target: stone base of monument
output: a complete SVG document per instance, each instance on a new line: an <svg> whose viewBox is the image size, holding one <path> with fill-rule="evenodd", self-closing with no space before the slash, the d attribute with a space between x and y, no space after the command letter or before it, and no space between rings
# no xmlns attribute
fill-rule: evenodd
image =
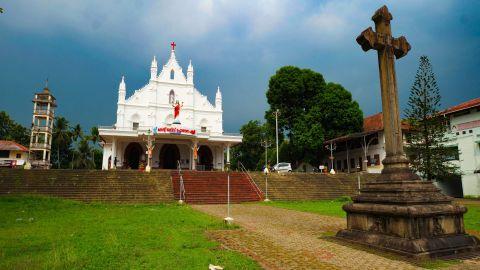
<svg viewBox="0 0 480 270"><path fill-rule="evenodd" d="M454 204L452 198L443 194L432 182L420 180L418 176L406 169L395 168L390 172L384 170L377 181L365 184L360 194L354 198L352 203L342 206L347 213L347 229L337 232L338 238L390 251L417 258L427 258L438 257L480 250L480 241L475 237L465 233L463 217L467 210L464 206Z"/></svg>

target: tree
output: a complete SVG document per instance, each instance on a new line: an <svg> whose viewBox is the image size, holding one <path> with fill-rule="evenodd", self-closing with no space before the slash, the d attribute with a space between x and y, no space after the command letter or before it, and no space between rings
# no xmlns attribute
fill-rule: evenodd
<svg viewBox="0 0 480 270"><path fill-rule="evenodd" d="M95 164L95 168L99 168L97 166L97 163L95 157L95 150L99 150L95 147L97 147L97 143L100 141L100 137L98 129L99 128L95 126L91 128L89 139L93 143L92 152L92 160L93 160ZM100 167L101 169L101 166Z"/></svg>
<svg viewBox="0 0 480 270"><path fill-rule="evenodd" d="M288 151L290 155L287 160L295 167L298 162L303 160L317 165L324 150L323 145L324 140L354 132L361 131L363 123L363 114L359 107L358 103L353 100L351 94L339 84L331 83L327 84L321 74L308 69L302 69L291 66L286 66L281 68L270 78L268 90L266 94L270 109L266 112L265 117L270 127L275 127L275 119L272 112L279 108L281 115L279 119L280 141L285 133L288 137ZM275 134L275 128L269 128L267 132Z"/></svg>
<svg viewBox="0 0 480 270"><path fill-rule="evenodd" d="M438 114L441 98L431 64L427 56L421 56L419 66L411 90L406 111L407 118L412 130L410 136L411 144L405 149L410 158L413 169L421 174L421 176L428 180L432 180L440 177L458 173L458 167L447 161L450 157L458 154L458 149L445 146L446 139L445 135L447 128L443 117Z"/></svg>
<svg viewBox="0 0 480 270"><path fill-rule="evenodd" d="M72 137L69 131L69 124L68 120L63 117L59 116L55 119L53 130L52 145L52 160L56 160L56 168L68 168L68 161L71 154L71 143Z"/></svg>
<svg viewBox="0 0 480 270"><path fill-rule="evenodd" d="M77 146L78 146L76 150L74 151L75 153L73 161L73 167L79 169L90 169L94 168L95 165L91 155L91 151L92 151L90 147L89 142L86 138L82 138L79 142Z"/></svg>
<svg viewBox="0 0 480 270"><path fill-rule="evenodd" d="M28 129L17 123L13 120L10 117L5 111L0 111L0 140L11 140L28 147L30 140L30 133Z"/></svg>
<svg viewBox="0 0 480 270"><path fill-rule="evenodd" d="M260 170L263 163L259 162L264 160L264 149L261 144L265 139L265 125L260 123L258 120L251 120L246 124L241 127L240 131L243 136L242 143L232 148L232 168L236 168L236 167L238 161L242 162L246 169L251 170Z"/></svg>

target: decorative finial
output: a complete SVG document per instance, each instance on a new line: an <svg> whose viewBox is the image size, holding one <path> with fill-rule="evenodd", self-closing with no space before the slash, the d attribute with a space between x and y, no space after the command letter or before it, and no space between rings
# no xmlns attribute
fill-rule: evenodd
<svg viewBox="0 0 480 270"><path fill-rule="evenodd" d="M172 51L176 50L175 49L176 44L173 40L171 44L170 43Z"/></svg>

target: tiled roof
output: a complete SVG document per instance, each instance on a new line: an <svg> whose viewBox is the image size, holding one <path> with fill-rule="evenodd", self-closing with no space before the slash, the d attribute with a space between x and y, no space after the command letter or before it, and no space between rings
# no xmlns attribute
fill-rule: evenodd
<svg viewBox="0 0 480 270"><path fill-rule="evenodd" d="M381 131L384 127L383 122L383 113L378 113L364 118L363 128L363 132ZM410 129L410 125L404 120L401 121L401 126L402 130L408 130Z"/></svg>
<svg viewBox="0 0 480 270"><path fill-rule="evenodd" d="M480 106L480 98L476 98L471 100L470 100L457 105L446 109L446 110L439 112L439 114L445 115L464 110Z"/></svg>
<svg viewBox="0 0 480 270"><path fill-rule="evenodd" d="M13 141L1 140L0 141L0 150L19 151L28 152L28 148Z"/></svg>
<svg viewBox="0 0 480 270"><path fill-rule="evenodd" d="M324 142L325 145L331 142L335 142L346 141L351 139L360 137L368 135L375 133L384 129L383 120L383 113L380 112L376 114L365 117L363 125L363 131L346 135L329 140ZM410 125L404 120L402 120L401 127L403 131L410 130Z"/></svg>

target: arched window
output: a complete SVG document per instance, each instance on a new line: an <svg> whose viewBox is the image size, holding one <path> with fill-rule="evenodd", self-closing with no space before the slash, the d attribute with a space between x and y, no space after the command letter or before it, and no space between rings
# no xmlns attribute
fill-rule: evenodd
<svg viewBox="0 0 480 270"><path fill-rule="evenodd" d="M173 89L172 89L169 94L169 102L170 104L174 104L175 100L175 94Z"/></svg>
<svg viewBox="0 0 480 270"><path fill-rule="evenodd" d="M173 80L174 80L175 74L174 70L172 69L170 73L170 79Z"/></svg>

